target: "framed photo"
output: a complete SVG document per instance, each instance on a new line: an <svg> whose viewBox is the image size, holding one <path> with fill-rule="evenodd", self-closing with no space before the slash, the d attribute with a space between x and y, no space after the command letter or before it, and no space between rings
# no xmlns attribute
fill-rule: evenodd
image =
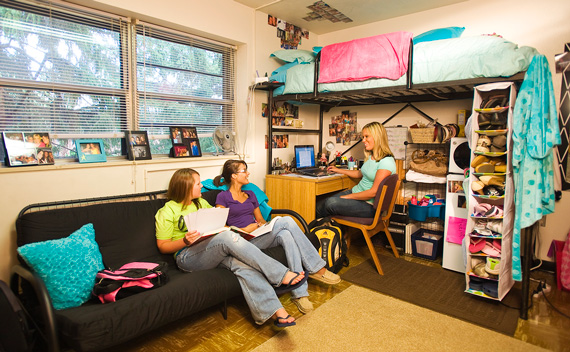
<svg viewBox="0 0 570 352"><path fill-rule="evenodd" d="M170 138L173 144L172 156L176 158L187 157L202 157L201 149L196 128L195 127L169 126L170 132Z"/></svg>
<svg viewBox="0 0 570 352"><path fill-rule="evenodd" d="M6 155L5 165L13 167L16 166L47 165L54 164L54 157L52 151L50 138L48 133L43 132L21 133L15 132L17 133L4 132L2 136Z"/></svg>
<svg viewBox="0 0 570 352"><path fill-rule="evenodd" d="M80 139L75 141L78 158L79 162L81 163L102 162L106 162L106 158L103 141L102 139Z"/></svg>
<svg viewBox="0 0 570 352"><path fill-rule="evenodd" d="M125 134L126 140L127 152L128 160L148 160L152 159L148 137L147 132L145 131L126 131Z"/></svg>

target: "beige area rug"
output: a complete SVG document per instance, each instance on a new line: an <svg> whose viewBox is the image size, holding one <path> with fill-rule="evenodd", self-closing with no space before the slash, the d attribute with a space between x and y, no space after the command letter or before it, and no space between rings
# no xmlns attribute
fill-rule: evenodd
<svg viewBox="0 0 570 352"><path fill-rule="evenodd" d="M267 351L442 351L470 351L477 352L486 351L547 351L541 348L494 331L393 298L359 286L353 285L331 299L311 313L298 319L296 326L287 328L252 351L258 352Z"/></svg>

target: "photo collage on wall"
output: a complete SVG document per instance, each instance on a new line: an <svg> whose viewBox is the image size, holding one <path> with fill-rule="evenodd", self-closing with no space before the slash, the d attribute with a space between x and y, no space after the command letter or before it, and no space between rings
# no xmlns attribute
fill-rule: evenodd
<svg viewBox="0 0 570 352"><path fill-rule="evenodd" d="M272 126L285 126L298 127L294 120L299 119L299 107L295 105L285 102L274 102L272 112ZM267 108L265 103L265 108L262 104L262 116L267 115Z"/></svg>
<svg viewBox="0 0 570 352"><path fill-rule="evenodd" d="M202 156L200 145L196 128L194 127L170 127L170 137L173 145L172 152L172 156L176 158L191 157L198 157Z"/></svg>
<svg viewBox="0 0 570 352"><path fill-rule="evenodd" d="M281 48L286 49L297 49L298 45L301 44L302 38L309 39L309 31L301 28L271 15L268 15L268 25L270 25L277 28L276 36L281 39Z"/></svg>
<svg viewBox="0 0 570 352"><path fill-rule="evenodd" d="M17 133L3 132L3 140L6 157L5 165L10 166L44 165L54 164L54 157L53 155L51 141L48 133L37 132L29 133Z"/></svg>
<svg viewBox="0 0 570 352"><path fill-rule="evenodd" d="M271 145L272 149L276 149L287 148L289 144L289 137L288 133L283 135L273 135L272 138ZM265 149L268 149L268 145L269 145L268 141L268 137L269 136L265 135Z"/></svg>
<svg viewBox="0 0 570 352"><path fill-rule="evenodd" d="M356 141L360 138L360 134L357 130L357 112L352 112L348 111L342 111L341 115L331 117L331 122L329 125L329 136L336 137L336 143L346 145L350 145L352 141Z"/></svg>

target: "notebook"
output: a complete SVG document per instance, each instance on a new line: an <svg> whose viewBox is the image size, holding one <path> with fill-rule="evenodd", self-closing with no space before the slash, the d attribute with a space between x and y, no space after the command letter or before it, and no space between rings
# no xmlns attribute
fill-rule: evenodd
<svg viewBox="0 0 570 352"><path fill-rule="evenodd" d="M325 171L315 166L315 154L313 145L295 145L294 147L295 151L296 171L301 174L311 176L323 176L327 175L326 169Z"/></svg>

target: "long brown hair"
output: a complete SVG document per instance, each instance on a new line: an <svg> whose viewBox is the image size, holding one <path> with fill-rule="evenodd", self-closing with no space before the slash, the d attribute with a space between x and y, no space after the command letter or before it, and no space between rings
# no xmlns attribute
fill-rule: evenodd
<svg viewBox="0 0 570 352"><path fill-rule="evenodd" d="M242 160L232 160L230 159L225 162L223 166L221 175L216 176L213 181L215 186L230 185L231 183L231 176L239 171L240 165L244 165L247 168L246 162Z"/></svg>
<svg viewBox="0 0 570 352"><path fill-rule="evenodd" d="M364 149L365 160L368 160L372 155L374 159L377 162L387 156L394 156L389 147L387 134L386 130L382 124L378 122L374 121L365 125L361 130L367 129L370 134L374 140L374 146L371 152Z"/></svg>
<svg viewBox="0 0 570 352"><path fill-rule="evenodd" d="M195 184L193 175L199 175L198 172L190 168L184 168L176 171L173 175L170 180L169 185L166 196L170 200L183 204L183 210L188 204L189 206L188 199L192 192L193 188ZM190 201L194 203L197 208L201 208L198 197Z"/></svg>

